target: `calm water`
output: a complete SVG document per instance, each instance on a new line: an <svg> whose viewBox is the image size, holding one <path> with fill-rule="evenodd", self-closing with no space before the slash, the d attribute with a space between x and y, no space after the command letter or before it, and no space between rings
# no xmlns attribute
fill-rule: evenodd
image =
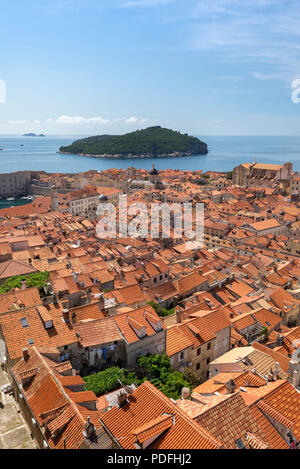
<svg viewBox="0 0 300 469"><path fill-rule="evenodd" d="M0 152L0 173L21 170L44 170L48 172L75 172L86 171L90 169L103 170L111 168L126 168L130 166L141 168L150 169L154 161L157 169L177 169L229 171L234 167L244 162L250 162L283 163L289 161L293 163L293 169L300 172L300 137L274 136L200 136L200 138L208 144L209 151L208 155L195 155L191 157L137 160L137 159L128 160L100 159L82 157L75 155L61 155L56 153L61 145L68 145L80 136L48 136L44 138L32 137L0 136L0 147L4 150Z"/></svg>
<svg viewBox="0 0 300 469"><path fill-rule="evenodd" d="M25 205L31 202L31 201L19 199L16 199L12 201L2 200L0 200L0 209L16 206Z"/></svg>

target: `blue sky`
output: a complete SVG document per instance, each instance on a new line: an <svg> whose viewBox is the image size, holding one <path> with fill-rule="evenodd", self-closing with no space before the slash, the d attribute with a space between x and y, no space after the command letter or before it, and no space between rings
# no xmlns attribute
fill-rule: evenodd
<svg viewBox="0 0 300 469"><path fill-rule="evenodd" d="M291 83L300 77L300 0L27 0L11 0L1 7L0 101L4 81L6 86L6 100L0 106L0 134L17 134L31 131L52 134L69 134L88 135L106 133L123 133L151 125L161 125L197 135L219 134L240 135L300 135L300 104L293 103Z"/></svg>

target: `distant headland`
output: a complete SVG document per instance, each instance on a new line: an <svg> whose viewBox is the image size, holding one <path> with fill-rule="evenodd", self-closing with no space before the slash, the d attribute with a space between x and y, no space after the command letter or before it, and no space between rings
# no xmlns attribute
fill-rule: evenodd
<svg viewBox="0 0 300 469"><path fill-rule="evenodd" d="M23 136L28 137L45 137L47 136L43 134L27 133L25 134L21 135Z"/></svg>
<svg viewBox="0 0 300 469"><path fill-rule="evenodd" d="M127 159L138 158L142 159L147 158L177 157L190 156L196 154L208 154L207 144L195 137L158 126L155 126L121 135L102 135L75 140L70 146L61 146L58 153L65 154L77 154L81 156L85 156L99 158L106 158Z"/></svg>

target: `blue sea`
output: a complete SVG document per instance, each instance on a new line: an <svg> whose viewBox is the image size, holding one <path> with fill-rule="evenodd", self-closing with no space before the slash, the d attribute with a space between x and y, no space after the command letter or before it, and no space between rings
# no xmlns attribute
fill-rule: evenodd
<svg viewBox="0 0 300 469"><path fill-rule="evenodd" d="M229 171L234 167L244 162L260 162L280 164L288 161L292 162L294 171L300 171L300 137L280 136L197 136L208 144L209 153L205 155L194 155L190 157L174 158L140 159L123 159L119 160L113 159L100 159L70 155L62 155L57 153L60 146L70 144L75 140L86 136L56 136L36 137L6 136L2 135L0 139L0 173L12 172L20 170L43 170L47 172L67 172L72 173L86 171L91 169L102 170L113 168L126 168L130 166L140 168L151 169L153 162L158 169L202 170Z"/></svg>

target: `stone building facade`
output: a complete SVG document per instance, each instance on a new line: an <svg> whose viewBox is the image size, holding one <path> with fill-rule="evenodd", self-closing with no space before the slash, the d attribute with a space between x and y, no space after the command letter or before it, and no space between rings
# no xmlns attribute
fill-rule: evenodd
<svg viewBox="0 0 300 469"><path fill-rule="evenodd" d="M288 162L283 165L263 164L254 162L253 164L249 163L245 163L234 168L233 173L232 179L234 184L241 186L250 187L274 187L275 184L281 182L290 181L292 177L292 163Z"/></svg>

